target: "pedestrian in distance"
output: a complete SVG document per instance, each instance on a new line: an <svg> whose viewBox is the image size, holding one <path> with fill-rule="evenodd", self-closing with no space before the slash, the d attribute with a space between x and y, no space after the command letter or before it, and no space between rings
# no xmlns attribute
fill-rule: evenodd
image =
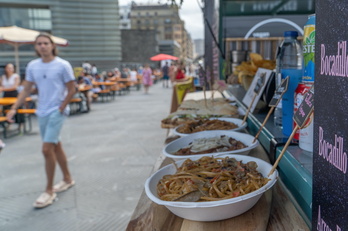
<svg viewBox="0 0 348 231"><path fill-rule="evenodd" d="M149 89L150 85L151 87L153 83L152 76L152 71L148 64L147 63L144 67L144 68L142 72L143 82L145 94L148 94Z"/></svg>
<svg viewBox="0 0 348 231"><path fill-rule="evenodd" d="M70 174L66 155L64 151L59 137L63 122L69 113L69 103L71 99L76 92L74 75L73 70L69 62L57 56L56 46L49 34L42 33L37 36L34 44L36 52L39 57L29 63L26 69L26 78L23 84L24 88L18 96L18 100L7 113L7 120L13 123L13 117L16 113L16 111L30 93L34 84L36 84L38 91L38 103L36 112L40 129L40 133L42 138L42 151L44 158L47 182L45 191L38 197L33 206L36 208L43 208L53 203L57 197L56 193L64 191L74 185L75 183ZM56 163L57 161L63 174L63 180L53 186Z"/></svg>
<svg viewBox="0 0 348 231"><path fill-rule="evenodd" d="M168 62L166 62L164 66L162 67L163 81L162 79L163 83L163 87L164 87L168 88L169 86L169 69Z"/></svg>

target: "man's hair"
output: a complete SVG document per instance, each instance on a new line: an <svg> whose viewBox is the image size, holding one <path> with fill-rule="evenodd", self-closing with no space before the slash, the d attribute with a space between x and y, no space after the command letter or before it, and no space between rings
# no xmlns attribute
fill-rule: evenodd
<svg viewBox="0 0 348 231"><path fill-rule="evenodd" d="M58 55L58 51L54 42L50 34L43 32L42 32L36 37L35 42L36 44L36 42L39 37L43 37L48 38L53 45L54 45L54 49L52 49L52 52L53 56L57 56ZM35 48L36 54L40 57L41 57L39 53L38 53L36 49Z"/></svg>

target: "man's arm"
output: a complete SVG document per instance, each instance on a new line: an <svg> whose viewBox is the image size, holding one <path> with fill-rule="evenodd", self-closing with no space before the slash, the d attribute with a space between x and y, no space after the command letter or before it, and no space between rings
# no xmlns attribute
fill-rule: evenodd
<svg viewBox="0 0 348 231"><path fill-rule="evenodd" d="M62 114L63 112L66 107L70 102L70 101L76 92L75 81L73 80L71 81L70 81L65 84L67 88L68 92L62 104L60 105L59 110Z"/></svg>
<svg viewBox="0 0 348 231"><path fill-rule="evenodd" d="M14 122L13 117L16 114L18 107L24 103L25 99L30 93L32 89L32 85L35 83L24 80L23 84L24 88L20 93L17 98L17 99L16 103L12 105L10 110L7 112L6 116L8 121L10 122Z"/></svg>

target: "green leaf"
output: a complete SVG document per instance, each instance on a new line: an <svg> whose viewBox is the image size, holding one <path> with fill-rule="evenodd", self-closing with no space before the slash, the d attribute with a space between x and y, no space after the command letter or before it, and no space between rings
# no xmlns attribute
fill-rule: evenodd
<svg viewBox="0 0 348 231"><path fill-rule="evenodd" d="M304 55L304 64L307 65L308 65L308 64L311 60L314 64L314 53L307 53L305 54Z"/></svg>

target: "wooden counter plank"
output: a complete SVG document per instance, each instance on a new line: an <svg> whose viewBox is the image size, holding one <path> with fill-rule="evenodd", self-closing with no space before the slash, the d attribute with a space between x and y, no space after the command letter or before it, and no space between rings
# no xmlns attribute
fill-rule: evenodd
<svg viewBox="0 0 348 231"><path fill-rule="evenodd" d="M272 208L269 222L267 231L275 231L284 230L295 231L293 230L300 231L308 231L310 230L303 218L299 214L286 192L287 190L283 187L285 187L281 181L278 181L273 188L273 197Z"/></svg>
<svg viewBox="0 0 348 231"><path fill-rule="evenodd" d="M252 209L241 215L233 218L220 221L210 222L199 222L187 220L184 220L181 229L181 231L197 230L202 231L209 231L232 230L255 231L262 231L266 230L271 208L272 196L272 190L269 190L264 194Z"/></svg>

